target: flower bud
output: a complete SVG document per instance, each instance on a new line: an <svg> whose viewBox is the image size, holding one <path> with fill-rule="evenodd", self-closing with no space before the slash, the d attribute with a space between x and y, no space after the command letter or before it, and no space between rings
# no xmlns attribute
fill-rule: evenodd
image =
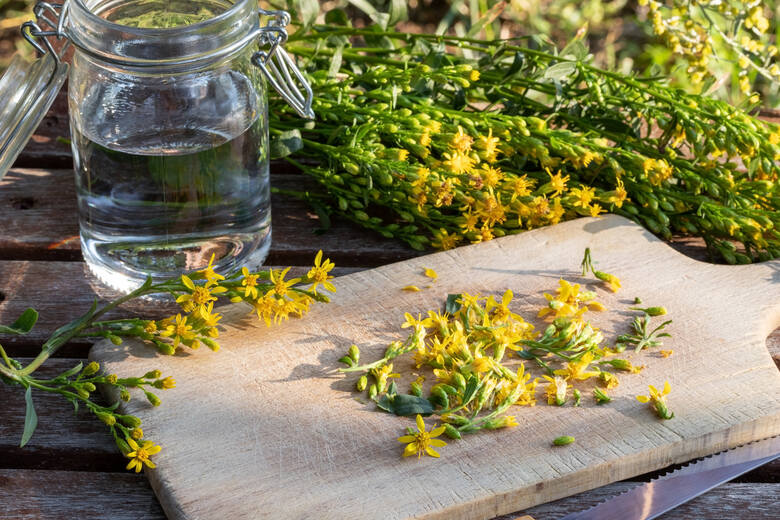
<svg viewBox="0 0 780 520"><path fill-rule="evenodd" d="M126 426L130 428L137 428L141 425L141 421L138 417L131 415L117 415L118 420Z"/></svg>
<svg viewBox="0 0 780 520"><path fill-rule="evenodd" d="M129 402L131 398L131 397L130 393L126 390L122 390L120 393L120 397L122 401L127 402Z"/></svg>
<svg viewBox="0 0 780 520"><path fill-rule="evenodd" d="M360 377L356 383L356 390L360 392L361 392L365 390L367 386L367 379L366 375L364 375Z"/></svg>
<svg viewBox="0 0 780 520"><path fill-rule="evenodd" d="M444 434L451 439L461 439L461 435L459 431L453 426L450 424L445 424L445 429Z"/></svg>
<svg viewBox="0 0 780 520"><path fill-rule="evenodd" d="M158 396L150 392L149 392L144 391L145 395L148 401L155 407L160 405L161 401Z"/></svg>
<svg viewBox="0 0 780 520"><path fill-rule="evenodd" d="M156 379L160 378L162 374L160 370L153 370L148 372L142 377L145 379Z"/></svg>
<svg viewBox="0 0 780 520"><path fill-rule="evenodd" d="M82 388L88 392L93 392L96 390L96 386L92 383L90 382L86 382L81 385Z"/></svg>
<svg viewBox="0 0 780 520"><path fill-rule="evenodd" d="M143 430L139 427L135 427L130 433L130 435L133 439L138 440L142 439L144 434L143 435Z"/></svg>
<svg viewBox="0 0 780 520"><path fill-rule="evenodd" d="M116 423L116 419L114 415L109 413L101 412L95 412L98 419L108 426L114 426Z"/></svg>
<svg viewBox="0 0 780 520"><path fill-rule="evenodd" d="M100 368L100 365L96 362L93 361L88 364L82 371L81 375L84 377L90 376L98 372Z"/></svg>
<svg viewBox="0 0 780 520"><path fill-rule="evenodd" d="M359 348L355 345L354 344L350 346L348 353L349 356L354 362L356 364L359 362L360 354Z"/></svg>
<svg viewBox="0 0 780 520"><path fill-rule="evenodd" d="M378 390L376 384L370 384L368 392L368 396L370 399L374 399L377 395L378 394Z"/></svg>
<svg viewBox="0 0 780 520"><path fill-rule="evenodd" d="M112 385L117 383L118 377L116 374L109 374L105 379L108 384L112 384Z"/></svg>
<svg viewBox="0 0 780 520"><path fill-rule="evenodd" d="M553 440L553 445L556 446L564 446L572 443L575 442L575 438L572 436L560 436Z"/></svg>
<svg viewBox="0 0 780 520"><path fill-rule="evenodd" d="M422 388L420 384L416 382L412 382L410 385L410 390L412 395L419 397L423 396L422 395Z"/></svg>

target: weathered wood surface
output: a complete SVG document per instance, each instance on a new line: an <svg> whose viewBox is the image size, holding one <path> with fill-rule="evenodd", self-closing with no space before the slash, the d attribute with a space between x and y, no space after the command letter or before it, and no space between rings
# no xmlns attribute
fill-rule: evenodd
<svg viewBox="0 0 780 520"><path fill-rule="evenodd" d="M3 338L2 344L15 356L34 356L39 350L40 344L48 338L55 329L75 319L87 311L96 297L105 300L117 297L116 293L91 282L84 263L80 262L12 261L0 261L0 323L11 323L27 308L33 306L40 312L39 321L29 335L21 336L10 336ZM108 320L133 314L151 318L163 317L166 312L175 312L176 307L159 307L137 302L128 304L117 310L107 314ZM59 356L85 357L92 342L88 340L79 340L71 343L58 352ZM362 268L338 266L332 271L338 276L362 270ZM293 266L290 272L291 276L304 275L308 270L308 266Z"/></svg>
<svg viewBox="0 0 780 520"><path fill-rule="evenodd" d="M329 306L318 306L307 319L284 324L269 334L245 325L226 327L219 356L200 351L177 358L135 358L140 348L129 343L125 350L99 344L91 354L111 371L143 371L157 367L176 376L180 386L166 393L167 408L162 413L131 401L126 410L144 419L159 418L145 430L151 439L167 446L149 477L167 514L173 518L205 518L220 514L241 518L261 510L270 517L304 518L316 509L326 518L489 518L780 432L780 375L766 350L765 338L780 322L780 282L777 278L777 262L746 267L714 266L688 260L631 222L615 216L582 220L349 275L338 280L340 291ZM415 313L440 306L447 293L464 291L496 294L512 287L519 296L517 310L526 315L540 305L542 292L552 290L559 276L576 277L576 268L586 245L593 249L601 269L619 274L624 283L620 294L600 294L609 311L593 319L609 338L624 331L631 316L624 309L637 294L646 302L664 303L674 320L673 337L664 344L677 352L666 361L653 352L637 354L634 363L649 365L639 376L623 378L610 407L536 407L516 410L522 426L493 435L477 435L447 447L447 456L440 460L398 461L399 419L355 401L350 391L353 381L330 372L352 341L362 346L367 359L374 358L397 333L403 311ZM678 414L673 421L659 421L633 397L668 379L674 389L669 405ZM435 268L441 276L431 289L418 293L402 293L401 286L422 281L422 266ZM551 436L573 434L579 441L563 450L550 448ZM300 493L299 482L307 482L307 493ZM358 501L353 490L364 489Z"/></svg>
<svg viewBox="0 0 780 520"><path fill-rule="evenodd" d="M0 323L29 306L44 310L35 333L18 341L2 341L13 356L32 356L52 328L72 319L88 307L93 294L84 274L75 237L77 230L70 147L56 138L69 137L65 96L60 96L37 132L17 161L17 168L57 170L38 173L11 173L0 187ZM117 452L104 427L83 411L76 415L59 398L36 395L35 400L41 426L26 449L18 449L24 411L23 393L18 389L0 386L0 401L4 407L0 423L0 519L57 518L160 519L165 517L144 476L123 472L124 460ZM410 257L418 254L392 240L381 239L350 224L335 221L334 229L322 236L312 235L320 223L301 202L274 196L274 242L282 244L289 239L310 249L287 247L270 258L279 265L306 265L318 248L341 254L339 265L353 266L356 270ZM780 478L780 461L740 477L737 484L724 485L662 517L666 519L717 518L775 518ZM527 510L538 520L555 519L626 490L634 484L621 482ZM66 345L46 366L43 373L58 373L83 360L89 342ZM700 241L678 237L673 246L693 258L707 260ZM281 162L272 169L272 181L276 186L297 188L297 178L288 175L290 185L280 179L290 173ZM768 346L780 366L780 328L768 339ZM280 216L285 213L296 217L281 235ZM288 256L286 251L299 251L297 257ZM59 262L39 262L42 258ZM19 286L19 276L26 281Z"/></svg>
<svg viewBox="0 0 780 520"><path fill-rule="evenodd" d="M65 471L0 470L0 520L72 520L78 518L87 518L95 520L165 520L165 515L154 497L147 481L142 475L123 473L104 473ZM780 484L750 484L728 483L662 516L660 520L684 520L714 518L749 518L753 520L776 520L777 497L780 492ZM516 520L518 514L530 514L537 520L556 520L567 514L588 508L631 489L636 483L618 482L597 489L535 507L524 512L500 517L494 520Z"/></svg>
<svg viewBox="0 0 780 520"><path fill-rule="evenodd" d="M12 169L0 183L0 214L4 218L0 231L0 259L77 260L81 258L79 241L75 189L72 170ZM321 226L319 220L303 202L291 197L273 194L272 198L273 240L268 262L305 265L313 259L312 251L325 250L339 266L373 266L410 258L422 254L399 242L386 239L375 233L368 232L351 223L334 219L333 225L327 233L316 233ZM272 174L272 185L279 188L297 190L306 189L306 178L301 175Z"/></svg>

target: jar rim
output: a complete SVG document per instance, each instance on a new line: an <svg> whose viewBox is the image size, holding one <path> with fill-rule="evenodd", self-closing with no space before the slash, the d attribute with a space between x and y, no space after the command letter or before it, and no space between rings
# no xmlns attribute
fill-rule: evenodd
<svg viewBox="0 0 780 520"><path fill-rule="evenodd" d="M101 17L91 9L105 4L100 0L74 0L68 10L65 31L68 38L78 50L100 61L124 67L164 67L172 71L204 64L242 49L256 38L259 31L259 17L257 0L235 0L229 8L215 16L197 23L166 28L140 28L118 24Z"/></svg>
<svg viewBox="0 0 780 520"><path fill-rule="evenodd" d="M119 24L106 19L99 16L86 4L85 0L70 0L81 9L87 18L94 22L116 30L120 30L126 33L133 33L139 36L168 35L175 33L197 32L209 26L220 22L230 17L236 12L244 8L244 5L253 0L235 0L229 8L212 18L191 24L171 27L159 28L145 28L135 27Z"/></svg>

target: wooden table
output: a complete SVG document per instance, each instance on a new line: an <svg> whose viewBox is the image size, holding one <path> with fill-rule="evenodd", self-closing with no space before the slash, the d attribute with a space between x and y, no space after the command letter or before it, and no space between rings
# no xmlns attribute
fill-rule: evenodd
<svg viewBox="0 0 780 520"><path fill-rule="evenodd" d="M42 313L38 325L29 336L4 338L3 345L10 354L26 364L52 330L84 312L100 289L91 285L80 256L72 166L69 146L56 138L68 136L66 102L61 95L14 167L0 184L0 323L11 323L25 307L34 307ZM19 388L0 387L0 519L50 519L101 518L116 520L166 518L144 476L124 471L125 462L103 424L83 412L74 415L72 408L59 397L36 395L36 407L39 419L38 430L24 450L18 447L24 420L24 396ZM337 220L327 233L314 233L320 226L317 217L303 204L289 198L273 196L273 242L268 265L308 266L320 248L337 264L336 276L404 259L420 254L401 244ZM777 519L777 498L780 494L780 460L722 486L663 516L667 519L728 518ZM656 475L644 475L525 511L539 520L558 518L618 494ZM79 341L66 345L39 372L55 375L85 359L91 344ZM306 180L281 164L272 167L272 184L277 187L297 187ZM673 245L688 255L707 259L698 241L678 239ZM767 344L780 367L780 328L770 338ZM514 518L521 513L501 518Z"/></svg>

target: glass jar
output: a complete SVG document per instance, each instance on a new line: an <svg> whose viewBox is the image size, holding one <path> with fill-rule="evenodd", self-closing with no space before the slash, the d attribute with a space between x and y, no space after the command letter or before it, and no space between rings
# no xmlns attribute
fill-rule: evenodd
<svg viewBox="0 0 780 520"><path fill-rule="evenodd" d="M280 46L287 37L283 28L289 20L286 12L259 12L272 17L269 25L261 27L256 0L68 0L58 13L50 5L35 13L51 27L27 32L38 38L66 37L75 49L71 60L68 95L82 251L88 267L100 280L118 290L130 291L150 276L159 279L211 265L218 271L229 271L241 266L257 269L268 254L271 236L266 77L303 115L310 116L311 91L294 64ZM305 99L292 78L310 94ZM53 47L45 40L49 55Z"/></svg>

